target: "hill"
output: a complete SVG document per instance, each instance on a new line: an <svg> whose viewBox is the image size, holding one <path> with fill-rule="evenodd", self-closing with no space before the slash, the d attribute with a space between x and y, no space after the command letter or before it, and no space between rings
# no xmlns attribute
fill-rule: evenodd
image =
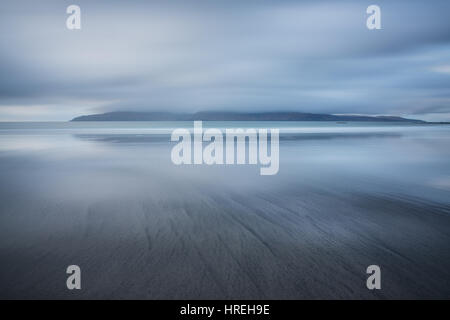
<svg viewBox="0 0 450 320"><path fill-rule="evenodd" d="M74 118L70 121L192 121L196 120L211 121L377 121L400 122L405 122L424 123L424 121L390 116L375 116L353 115L343 115L321 114L294 112L268 112L250 113L228 112L208 112L186 113L154 112L129 112L119 111L117 112L110 112L101 114L85 115Z"/></svg>

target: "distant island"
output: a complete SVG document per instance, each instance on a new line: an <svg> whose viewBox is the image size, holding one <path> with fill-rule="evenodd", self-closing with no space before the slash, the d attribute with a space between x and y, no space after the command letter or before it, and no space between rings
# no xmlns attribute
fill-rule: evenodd
<svg viewBox="0 0 450 320"><path fill-rule="evenodd" d="M355 121L400 122L427 123L424 121L393 116L375 116L353 115L343 115L321 114L294 112L265 112L251 113L229 112L213 112L181 113L159 112L132 112L119 111L115 112L109 112L100 114L86 115L73 118L71 121L192 121L196 120L211 121L334 121L338 122Z"/></svg>

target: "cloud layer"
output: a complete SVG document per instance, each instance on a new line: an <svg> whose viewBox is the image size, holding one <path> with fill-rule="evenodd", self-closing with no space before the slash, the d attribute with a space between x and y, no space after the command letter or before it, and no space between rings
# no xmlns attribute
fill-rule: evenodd
<svg viewBox="0 0 450 320"><path fill-rule="evenodd" d="M68 30L65 23L66 9L73 1L19 1L0 3L0 120L66 120L82 114L121 110L188 111L219 110L242 111L288 111L371 114L394 114L430 120L449 121L450 115L450 2L446 0L428 1L375 1L382 9L382 30L367 30L366 25L366 8L373 2L361 1L234 1L185 0L181 1L75 1L81 8L82 30Z"/></svg>

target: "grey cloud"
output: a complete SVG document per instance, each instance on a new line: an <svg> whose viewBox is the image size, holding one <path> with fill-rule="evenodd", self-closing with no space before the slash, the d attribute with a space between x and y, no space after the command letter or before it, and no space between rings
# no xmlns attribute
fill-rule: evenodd
<svg viewBox="0 0 450 320"><path fill-rule="evenodd" d="M224 110L291 110L315 112L417 115L428 113L450 114L450 73L433 71L436 66L450 65L450 21L448 17L450 2L443 0L433 1L376 1L382 8L382 30L370 31L365 27L367 1L193 1L80 1L76 2L82 9L82 30L70 31L65 28L65 9L72 1L18 1L1 4L0 19L4 27L0 30L0 119L9 117L16 107L47 106L42 117L51 116L53 108L58 108L57 116L67 119L83 113L119 110L168 110L179 111Z"/></svg>

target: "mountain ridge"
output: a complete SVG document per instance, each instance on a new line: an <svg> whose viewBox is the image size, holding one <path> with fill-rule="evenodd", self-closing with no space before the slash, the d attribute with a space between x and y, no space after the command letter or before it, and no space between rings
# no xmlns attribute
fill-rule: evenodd
<svg viewBox="0 0 450 320"><path fill-rule="evenodd" d="M225 112L207 111L192 113L151 112L114 111L100 114L84 115L73 118L71 121L192 121L196 120L211 121L357 121L402 122L425 123L425 121L392 116L376 116L354 115L340 115L313 113L291 112L236 112Z"/></svg>

